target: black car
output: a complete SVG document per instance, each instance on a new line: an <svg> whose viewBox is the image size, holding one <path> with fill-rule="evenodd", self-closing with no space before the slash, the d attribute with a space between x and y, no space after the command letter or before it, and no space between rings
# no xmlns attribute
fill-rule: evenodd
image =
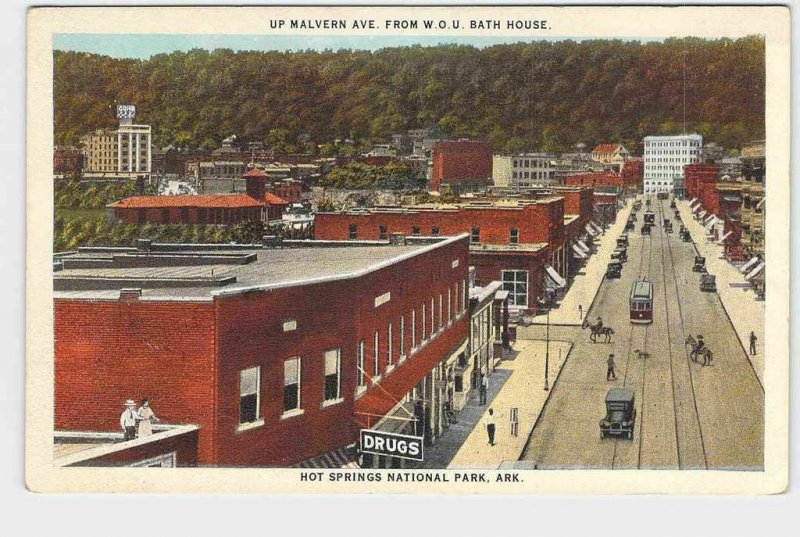
<svg viewBox="0 0 800 537"><path fill-rule="evenodd" d="M624 248L617 248L611 255L611 259L613 260L617 259L622 262L627 262L628 259L627 254L627 250Z"/></svg>
<svg viewBox="0 0 800 537"><path fill-rule="evenodd" d="M620 278L621 274L622 264L620 260L616 259L609 262L607 266L606 277L610 279Z"/></svg>
<svg viewBox="0 0 800 537"><path fill-rule="evenodd" d="M632 440L636 418L635 401L635 395L633 390L628 388L613 388L608 391L605 399L606 417L599 422L600 430L600 438L602 439L608 436L620 436Z"/></svg>
<svg viewBox="0 0 800 537"><path fill-rule="evenodd" d="M642 226L641 233L643 235L650 235L651 233L651 227L649 224L645 224Z"/></svg>
<svg viewBox="0 0 800 537"><path fill-rule="evenodd" d="M705 270L705 264L706 260L705 257L701 256L695 256L694 260L694 264L692 270L695 272L704 272Z"/></svg>

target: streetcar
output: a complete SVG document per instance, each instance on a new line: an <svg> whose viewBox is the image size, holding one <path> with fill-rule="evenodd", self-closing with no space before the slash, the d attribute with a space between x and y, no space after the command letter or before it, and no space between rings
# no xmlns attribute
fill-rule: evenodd
<svg viewBox="0 0 800 537"><path fill-rule="evenodd" d="M667 192L660 192L658 193L657 194L657 199L660 200L667 200L669 196Z"/></svg>
<svg viewBox="0 0 800 537"><path fill-rule="evenodd" d="M655 222L655 216L654 212L650 211L646 211L644 214L644 223L649 224L654 224Z"/></svg>
<svg viewBox="0 0 800 537"><path fill-rule="evenodd" d="M643 324L648 324L652 322L653 294L653 287L652 283L646 280L639 280L633 284L630 297L630 319L632 323Z"/></svg>

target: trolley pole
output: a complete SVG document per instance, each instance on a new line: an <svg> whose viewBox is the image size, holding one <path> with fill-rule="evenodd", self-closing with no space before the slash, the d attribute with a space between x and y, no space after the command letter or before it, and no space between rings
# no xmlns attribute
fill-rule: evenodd
<svg viewBox="0 0 800 537"><path fill-rule="evenodd" d="M550 308L548 303L547 311L546 328L546 348L545 359L544 382L544 391L549 391L549 379L548 375L549 371L549 340L550 318Z"/></svg>

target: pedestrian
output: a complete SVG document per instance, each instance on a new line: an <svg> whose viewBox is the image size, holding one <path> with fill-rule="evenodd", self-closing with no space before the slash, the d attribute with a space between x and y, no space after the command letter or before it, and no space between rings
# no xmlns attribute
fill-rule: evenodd
<svg viewBox="0 0 800 537"><path fill-rule="evenodd" d="M495 428L495 423L494 412L492 408L490 408L485 418L485 424L488 436L489 444L490 446L494 446Z"/></svg>
<svg viewBox="0 0 800 537"><path fill-rule="evenodd" d="M120 416L120 425L124 433L124 441L132 440L136 438L136 427L138 419L138 414L137 414L134 401L129 399L125 403L126 408Z"/></svg>
<svg viewBox="0 0 800 537"><path fill-rule="evenodd" d="M481 374L480 397L480 404L484 406L487 402L488 382L488 378L485 374Z"/></svg>
<svg viewBox="0 0 800 537"><path fill-rule="evenodd" d="M615 367L614 354L609 354L607 362L607 381L618 379L615 372Z"/></svg>
<svg viewBox="0 0 800 537"><path fill-rule="evenodd" d="M155 415L152 409L149 405L149 398L146 397L141 400L141 406L137 411L139 423L138 424L138 437L143 437L152 435L152 423L160 421Z"/></svg>
<svg viewBox="0 0 800 537"><path fill-rule="evenodd" d="M751 331L750 334L749 338L750 348L750 354L753 355L757 354L756 350L756 346L757 338L753 331Z"/></svg>
<svg viewBox="0 0 800 537"><path fill-rule="evenodd" d="M579 311L579 317L582 321L583 317L582 305L580 305L580 303L578 307Z"/></svg>

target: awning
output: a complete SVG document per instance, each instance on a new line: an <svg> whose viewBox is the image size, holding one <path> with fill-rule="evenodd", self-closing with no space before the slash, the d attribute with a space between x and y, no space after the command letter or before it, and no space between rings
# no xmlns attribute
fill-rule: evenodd
<svg viewBox="0 0 800 537"><path fill-rule="evenodd" d="M698 217L702 219L703 219L707 212L708 211L704 210L698 214Z"/></svg>
<svg viewBox="0 0 800 537"><path fill-rule="evenodd" d="M695 213L701 206L701 204L699 203L693 208L692 209L692 213Z"/></svg>
<svg viewBox="0 0 800 537"><path fill-rule="evenodd" d="M320 468L324 469L331 468L360 468L355 459L355 450L352 450L347 447L343 447L325 453L319 456L304 461L296 466L300 468Z"/></svg>
<svg viewBox="0 0 800 537"><path fill-rule="evenodd" d="M745 280L750 280L754 277L758 275L764 268L765 267L765 263L764 262L760 262L754 269L745 276Z"/></svg>
<svg viewBox="0 0 800 537"><path fill-rule="evenodd" d="M752 258L740 268L740 272L745 273L749 270L754 266L755 266L758 261L761 259L757 256L755 256Z"/></svg>
<svg viewBox="0 0 800 537"><path fill-rule="evenodd" d="M716 217L716 215L712 213L711 212L706 220L706 224L709 220L717 218Z"/></svg>
<svg viewBox="0 0 800 537"><path fill-rule="evenodd" d="M597 235L597 233L591 228L589 224L587 224L585 228L588 233L593 237Z"/></svg>
<svg viewBox="0 0 800 537"><path fill-rule="evenodd" d="M549 265L546 265L546 272L549 277L557 284L558 288L562 288L566 286L567 282L563 279L553 267Z"/></svg>
<svg viewBox="0 0 800 537"><path fill-rule="evenodd" d="M727 238L729 236L732 234L732 231L727 231L716 243L722 245Z"/></svg>
<svg viewBox="0 0 800 537"><path fill-rule="evenodd" d="M590 249L583 241L579 240L578 239L577 243L580 248L586 253L588 253L591 251Z"/></svg>
<svg viewBox="0 0 800 537"><path fill-rule="evenodd" d="M695 196L694 198L692 198L689 202L689 206L691 207L697 199Z"/></svg>
<svg viewBox="0 0 800 537"><path fill-rule="evenodd" d="M598 233L602 233L603 231L603 229L598 226L594 221L591 221L590 224L595 228Z"/></svg>
<svg viewBox="0 0 800 537"><path fill-rule="evenodd" d="M710 229L717 221L715 216L714 218L710 218L705 224L706 229Z"/></svg>
<svg viewBox="0 0 800 537"><path fill-rule="evenodd" d="M756 205L756 207L757 209L762 207L766 199L766 197L763 197Z"/></svg>
<svg viewBox="0 0 800 537"><path fill-rule="evenodd" d="M574 252L578 257L583 259L587 258L587 257L586 253L573 243L572 248Z"/></svg>

